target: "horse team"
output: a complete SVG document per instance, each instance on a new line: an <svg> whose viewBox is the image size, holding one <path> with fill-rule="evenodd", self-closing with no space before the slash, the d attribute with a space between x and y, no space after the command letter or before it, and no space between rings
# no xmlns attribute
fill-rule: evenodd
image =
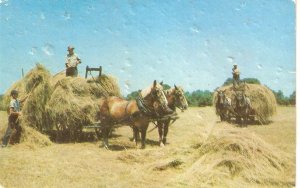
<svg viewBox="0 0 300 188"><path fill-rule="evenodd" d="M246 124L250 122L255 120L255 112L251 105L251 102L249 97L247 97L244 91L235 91L232 97L232 98L226 96L226 90L217 90L216 110L218 115L220 116L221 121L231 121L234 117L236 121L236 122L240 124Z"/></svg>
<svg viewBox="0 0 300 188"><path fill-rule="evenodd" d="M117 124L128 125L133 129L133 138L137 146L140 139L141 143L141 148L145 148L146 142L146 135L149 124L153 122L158 129L159 137L159 145L164 146L167 141L168 130L172 120L175 121L178 117L176 111L176 107L182 111L186 110L189 106L185 97L183 89L174 85L174 87L167 90L163 89L162 83L157 83L155 80L152 85L140 91L138 97L134 100L126 100L120 97L112 96L104 98L99 104L99 111L97 119L100 122L103 142L103 146L108 149L109 147L108 138L112 128L114 128ZM255 120L255 112L251 105L250 98L246 96L245 91L235 91L231 98L226 95L226 90L217 90L216 97L216 105L215 105L217 113L220 117L221 121L230 121L234 118L238 124L245 124Z"/></svg>
<svg viewBox="0 0 300 188"><path fill-rule="evenodd" d="M114 126L118 124L125 124L130 126L133 130L133 136L137 146L139 138L141 138L141 148L145 148L147 130L150 122L156 122L159 134L159 138L160 146L164 146L166 142L168 130L172 117L176 116L176 107L182 110L185 110L189 107L182 88L176 86L168 90L163 90L163 85L154 81L152 85L142 90L136 100L130 100L130 101L114 96L104 98L99 104L99 111L97 119L100 122L103 140L103 146L108 149L109 148L108 139L109 134Z"/></svg>

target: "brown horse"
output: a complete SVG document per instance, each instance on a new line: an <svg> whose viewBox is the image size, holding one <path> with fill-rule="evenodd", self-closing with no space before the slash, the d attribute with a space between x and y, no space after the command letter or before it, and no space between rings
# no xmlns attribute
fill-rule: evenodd
<svg viewBox="0 0 300 188"><path fill-rule="evenodd" d="M173 110L174 114L176 111L176 107L183 111L187 109L188 108L188 104L186 98L185 98L183 89L174 85L174 88L167 90L164 91L167 98L168 103L168 107ZM160 146L162 147L166 144L168 131L171 120L170 117L169 119L157 121L157 125L158 129Z"/></svg>
<svg viewBox="0 0 300 188"><path fill-rule="evenodd" d="M226 90L217 90L217 95L216 108L217 114L219 114L221 121L230 121L231 117L231 116L236 114L232 106L232 102L231 98L227 97L225 93Z"/></svg>
<svg viewBox="0 0 300 188"><path fill-rule="evenodd" d="M112 127L116 124L125 124L130 125L133 129L135 138L139 137L139 131L141 134L141 148L145 148L146 133L149 123L152 118L159 116L157 109L163 109L165 113L172 113L172 111L167 105L167 100L165 96L163 91L163 87L158 83L155 80L152 85L145 89L141 91L139 97L135 100L128 101L118 97L108 97L103 100L99 105L99 113L98 118L101 123L102 129L103 143L104 147L108 148L108 136ZM137 145L137 139L135 139L135 140Z"/></svg>
<svg viewBox="0 0 300 188"><path fill-rule="evenodd" d="M250 120L254 121L253 116L251 118L250 115L252 115L254 111L251 105L251 103L250 98L245 95L245 92L235 92L235 99L234 97L235 103L235 107L234 109L236 113L236 119L237 123L244 123L242 124L248 123L249 119ZM243 118L243 122L242 120Z"/></svg>

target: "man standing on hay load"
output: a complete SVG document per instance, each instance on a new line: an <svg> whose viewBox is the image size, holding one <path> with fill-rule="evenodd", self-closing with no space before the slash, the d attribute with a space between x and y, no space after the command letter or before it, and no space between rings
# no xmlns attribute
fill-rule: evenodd
<svg viewBox="0 0 300 188"><path fill-rule="evenodd" d="M20 141L21 133L22 129L19 123L19 118L21 115L20 109L20 105L21 101L18 98L18 91L16 90L12 90L11 92L11 96L12 98L10 102L9 110L8 125L6 132L3 138L2 139L2 147L6 147L11 138L12 140L13 139L14 144L15 143L19 143ZM13 134L14 129L16 132ZM12 138L10 137L13 135L14 138Z"/></svg>
<svg viewBox="0 0 300 188"><path fill-rule="evenodd" d="M77 77L78 75L77 65L81 63L81 61L79 57L74 53L74 47L70 46L68 46L68 53L66 59L66 76Z"/></svg>
<svg viewBox="0 0 300 188"><path fill-rule="evenodd" d="M238 86L240 83L240 72L238 68L237 69L237 64L234 64L232 69L233 81L233 85L235 89L237 84Z"/></svg>

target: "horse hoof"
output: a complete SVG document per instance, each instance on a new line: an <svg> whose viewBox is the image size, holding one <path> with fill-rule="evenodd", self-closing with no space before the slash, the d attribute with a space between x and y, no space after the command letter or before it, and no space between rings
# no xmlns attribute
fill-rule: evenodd
<svg viewBox="0 0 300 188"><path fill-rule="evenodd" d="M165 140L164 138L162 143L165 145L166 145L166 138Z"/></svg>
<svg viewBox="0 0 300 188"><path fill-rule="evenodd" d="M145 146L142 145L140 149L145 149Z"/></svg>
<svg viewBox="0 0 300 188"><path fill-rule="evenodd" d="M101 146L102 145L98 146L106 149L109 150L109 146L107 145L103 145Z"/></svg>
<svg viewBox="0 0 300 188"><path fill-rule="evenodd" d="M165 146L164 143L160 143L160 147L164 147Z"/></svg>

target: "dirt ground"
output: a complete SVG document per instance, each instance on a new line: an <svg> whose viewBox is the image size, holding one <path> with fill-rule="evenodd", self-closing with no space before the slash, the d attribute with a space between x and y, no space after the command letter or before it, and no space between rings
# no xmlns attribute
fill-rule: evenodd
<svg viewBox="0 0 300 188"><path fill-rule="evenodd" d="M296 155L296 107L278 107L277 114L272 118L273 122L268 125L253 125L241 128L224 122L219 122L219 118L216 116L212 107L204 107L202 108L190 108L183 113L179 112L180 118L170 128L167 142L169 143L164 147L159 147L157 129L147 134L147 140L146 149L143 150L136 148L134 143L130 141L132 134L131 129L125 126L120 128L115 131L113 136L109 141L112 146L112 151L99 147L100 142L86 143L55 144L45 147L37 147L20 144L6 148L0 149L0 185L7 187L191 187L180 180L182 175L196 162L197 151L194 149L199 140L209 136L213 132L221 128L227 127L246 130L257 135L270 144L287 154L295 165ZM292 186L295 181L295 169L293 168L287 172L283 172L287 182ZM0 136L2 136L7 123L7 116L5 112L1 112L0 115ZM246 182L246 186L257 187L264 187L266 186L253 182ZM231 178L227 181L241 181L241 185L245 185L243 178ZM155 126L151 123L148 130L152 129ZM228 184L223 186L228 188Z"/></svg>

